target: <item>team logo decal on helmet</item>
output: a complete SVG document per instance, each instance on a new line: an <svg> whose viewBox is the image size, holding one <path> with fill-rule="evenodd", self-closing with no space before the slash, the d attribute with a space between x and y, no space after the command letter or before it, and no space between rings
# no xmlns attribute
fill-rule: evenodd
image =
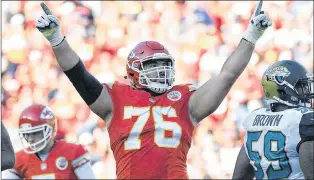
<svg viewBox="0 0 314 180"><path fill-rule="evenodd" d="M135 57L135 53L132 51L131 51L128 57L128 61L129 60Z"/></svg>
<svg viewBox="0 0 314 180"><path fill-rule="evenodd" d="M56 159L56 167L61 170L65 170L68 166L68 162L65 157L60 157Z"/></svg>
<svg viewBox="0 0 314 180"><path fill-rule="evenodd" d="M42 111L40 117L41 119L45 120L52 119L54 116L51 110L47 107L45 107Z"/></svg>
<svg viewBox="0 0 314 180"><path fill-rule="evenodd" d="M290 73L286 67L280 66L278 67L276 67L266 72L266 77L268 81L273 81L280 85L284 82L284 78L290 75Z"/></svg>

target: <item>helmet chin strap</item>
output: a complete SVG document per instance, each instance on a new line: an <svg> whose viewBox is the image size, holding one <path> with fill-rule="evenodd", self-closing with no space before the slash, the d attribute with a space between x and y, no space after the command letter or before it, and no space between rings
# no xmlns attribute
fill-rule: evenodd
<svg viewBox="0 0 314 180"><path fill-rule="evenodd" d="M311 103L305 103L301 101L300 100L298 104L293 104L286 101L284 101L274 96L273 98L277 101L279 101L276 103L280 102L278 103L284 104L290 107L297 107L302 106L305 107L303 106L307 107L311 107ZM274 103L273 101L272 103Z"/></svg>
<svg viewBox="0 0 314 180"><path fill-rule="evenodd" d="M284 104L291 107L297 107L298 105L290 103L286 101L284 101L280 99L275 96L273 96L274 99L280 103Z"/></svg>

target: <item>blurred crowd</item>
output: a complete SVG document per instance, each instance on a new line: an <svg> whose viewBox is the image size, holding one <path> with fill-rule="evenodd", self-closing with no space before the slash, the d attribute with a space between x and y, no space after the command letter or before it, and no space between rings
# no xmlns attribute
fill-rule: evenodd
<svg viewBox="0 0 314 180"><path fill-rule="evenodd" d="M219 72L224 62L240 41L257 2L245 1L203 1L165 1L161 2L145 1L126 1L122 2L104 1L47 1L46 4L59 19L63 33L72 47L84 62L89 71L100 81L104 83L110 83L116 80L121 82L128 83L124 78L126 58L132 47L140 41L149 40L156 40L165 45L175 58L176 62L176 84L192 83L199 87L206 81ZM38 1L4 1L2 5L2 48L1 73L2 77L1 96L2 120L8 129L16 150L21 148L17 132L19 114L24 108L33 103L41 103L49 105L58 118L57 138L83 144L90 152L93 168L98 178L115 178L115 162L110 147L106 124L91 112L57 64L53 53L48 42L35 27L36 20L43 12ZM292 59L299 62L307 67L309 71L313 71L313 1L265 1L263 7L269 13L274 25L267 30L257 44L249 65L237 81L226 98L215 112L200 123L195 131L193 143L188 156L188 171L191 178L231 178L237 155L243 142L243 129L241 124L248 113L257 108L265 106L261 84L261 76L268 66L274 62L286 59Z"/></svg>

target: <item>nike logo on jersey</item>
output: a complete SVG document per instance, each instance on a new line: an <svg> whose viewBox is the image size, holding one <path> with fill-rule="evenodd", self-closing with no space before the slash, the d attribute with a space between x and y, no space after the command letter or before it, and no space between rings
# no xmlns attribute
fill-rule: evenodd
<svg viewBox="0 0 314 180"><path fill-rule="evenodd" d="M252 126L278 126L280 122L281 118L282 120L283 115L278 115L279 114L275 115L257 115L254 120Z"/></svg>

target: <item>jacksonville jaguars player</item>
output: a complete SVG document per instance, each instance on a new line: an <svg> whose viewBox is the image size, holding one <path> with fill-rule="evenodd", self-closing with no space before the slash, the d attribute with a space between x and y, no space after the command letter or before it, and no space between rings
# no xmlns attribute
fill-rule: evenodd
<svg viewBox="0 0 314 180"><path fill-rule="evenodd" d="M269 67L264 74L262 80L262 84L265 96L270 105L269 108L263 108L255 110L245 119L244 124L245 133L244 144L239 153L233 175L233 179L267 179L281 179L285 178L292 179L314 179L313 172L313 150L314 128L313 104L314 100L313 83L313 75L308 72L304 67L295 61L291 60L284 60L276 63Z"/></svg>

